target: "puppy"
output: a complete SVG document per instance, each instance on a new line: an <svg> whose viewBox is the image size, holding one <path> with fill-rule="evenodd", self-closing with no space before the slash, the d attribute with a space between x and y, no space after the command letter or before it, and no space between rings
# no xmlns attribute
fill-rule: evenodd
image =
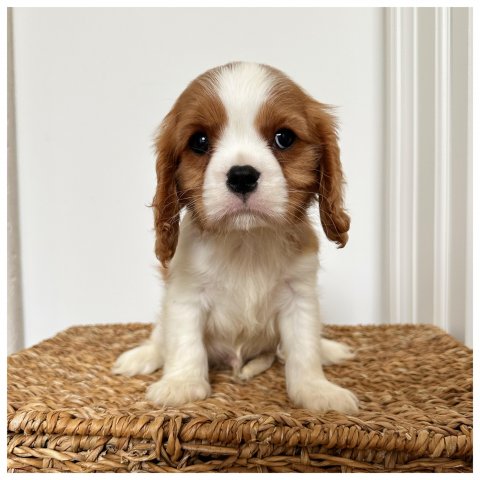
<svg viewBox="0 0 480 480"><path fill-rule="evenodd" d="M358 402L353 393L327 380L321 366L351 358L352 354L345 345L321 338L321 325L317 295L318 241L307 215L307 207L318 200L321 223L327 237L341 248L347 243L350 220L343 207L343 182L335 120L327 106L315 101L283 73L267 65L238 62L214 68L196 78L182 93L162 123L156 138L156 169L158 182L153 202L156 237L155 252L164 269L166 291L160 320L147 342L121 355L114 364L113 372L126 375L149 374L163 366L163 377L147 389L147 399L156 404L175 406L208 397L211 391L208 378L209 364L229 365L238 379L245 381L269 368L277 355L284 361L288 395L295 405L314 410L336 410L349 413L357 412ZM186 212L180 223L180 213L184 208Z"/></svg>

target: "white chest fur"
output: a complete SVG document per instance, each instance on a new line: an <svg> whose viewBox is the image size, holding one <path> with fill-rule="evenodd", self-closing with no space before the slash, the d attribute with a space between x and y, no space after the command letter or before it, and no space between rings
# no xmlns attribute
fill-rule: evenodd
<svg viewBox="0 0 480 480"><path fill-rule="evenodd" d="M210 361L214 363L225 363L235 368L239 366L249 359L263 352L275 352L278 342L278 326L276 320L280 299L279 294L290 273L286 265L291 266L292 249L286 236L269 228L238 232L230 232L226 235L205 233L200 234L187 214L182 223L178 248L172 266L172 284L189 283L199 297L201 305L205 313L205 341Z"/></svg>

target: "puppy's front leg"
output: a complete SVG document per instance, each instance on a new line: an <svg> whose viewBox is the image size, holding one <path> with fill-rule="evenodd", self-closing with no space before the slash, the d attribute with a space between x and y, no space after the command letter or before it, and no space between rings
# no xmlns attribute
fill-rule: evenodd
<svg viewBox="0 0 480 480"><path fill-rule="evenodd" d="M302 274L288 280L283 287L282 296L282 306L279 316L279 325L283 352L285 357L285 367L287 390L290 398L298 406L314 410L335 410L347 413L354 413L358 411L358 400L353 393L327 380L322 369L321 344L321 328L318 301L316 293L316 272L309 272L302 268ZM311 260L315 265L315 259Z"/></svg>
<svg viewBox="0 0 480 480"><path fill-rule="evenodd" d="M165 347L164 358L165 359L163 376L161 380L151 385L147 391L147 399L153 403L168 406L178 406L189 402L206 398L210 393L210 386L208 380L208 362L207 353L203 341L203 332L205 317L205 311L202 307L199 299L200 295L191 291L189 295L176 291L171 296L167 294L163 320L164 324L164 343Z"/></svg>

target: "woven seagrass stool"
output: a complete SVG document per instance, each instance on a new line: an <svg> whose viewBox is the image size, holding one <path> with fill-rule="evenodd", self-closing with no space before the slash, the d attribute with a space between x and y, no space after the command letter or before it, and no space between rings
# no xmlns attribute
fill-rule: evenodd
<svg viewBox="0 0 480 480"><path fill-rule="evenodd" d="M156 407L145 401L145 388L160 377L160 372L128 378L110 374L111 365L119 354L146 339L152 327L142 324L73 327L38 345L10 356L8 360L8 470L18 472L168 472L173 471L208 472L212 471L299 472L331 471L354 472L409 471L466 472L472 470L472 352L436 327L412 325L325 327L325 336L350 344L357 352L356 358L344 364L325 368L327 377L354 391L361 400L361 412L354 417L333 412L319 413L293 407L286 394L283 367L277 364L246 384L234 383L228 371L211 372L212 397L177 409Z"/></svg>

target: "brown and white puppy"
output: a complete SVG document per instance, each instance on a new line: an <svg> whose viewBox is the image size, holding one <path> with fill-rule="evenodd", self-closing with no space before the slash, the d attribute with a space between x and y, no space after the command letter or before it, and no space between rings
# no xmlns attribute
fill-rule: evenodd
<svg viewBox="0 0 480 480"><path fill-rule="evenodd" d="M343 207L343 183L335 121L327 106L317 102L280 71L265 65L238 62L217 67L199 76L186 88L164 120L156 139L158 184L153 202L156 234L156 254L166 272L166 290L162 313L150 339L144 344L121 355L112 369L116 373L130 375L150 373L163 366L163 377L147 389L147 399L159 405L178 405L209 397L208 364L229 364L239 379L246 380L270 367L278 353L285 362L286 382L290 398L296 405L316 410L357 411L358 402L354 394L326 379L322 366L352 357L347 346L321 338L321 324L317 294L318 240L305 212L312 202L318 201L321 222L328 238L343 248L348 240L349 218ZM180 223L182 208L186 213Z"/></svg>

